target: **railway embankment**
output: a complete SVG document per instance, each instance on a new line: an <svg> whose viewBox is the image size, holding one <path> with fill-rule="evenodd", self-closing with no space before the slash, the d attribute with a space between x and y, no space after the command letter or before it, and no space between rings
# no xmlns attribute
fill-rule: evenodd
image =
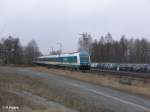
<svg viewBox="0 0 150 112"><path fill-rule="evenodd" d="M44 72L55 75L59 75L72 78L79 80L80 80L92 83L98 85L107 87L115 89L121 91L136 95L142 96L148 98L150 98L150 82L146 83L142 80L139 80L139 78L133 78L121 76L121 74L117 75L113 75L109 73L105 72L91 73L87 72L75 71L60 69L56 69L52 68L50 69L43 67L41 67L37 66L37 67L30 68L35 71ZM130 74L132 74L131 72ZM134 74L135 76L135 73Z"/></svg>

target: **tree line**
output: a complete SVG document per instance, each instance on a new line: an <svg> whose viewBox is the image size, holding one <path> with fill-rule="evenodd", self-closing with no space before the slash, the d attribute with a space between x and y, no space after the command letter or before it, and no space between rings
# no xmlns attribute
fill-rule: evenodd
<svg viewBox="0 0 150 112"><path fill-rule="evenodd" d="M26 46L24 46L20 43L20 39L19 38L11 37L13 36L9 36L6 38L2 38L0 41L0 63L3 64L9 64L26 65L32 65L34 60L36 57L41 55L41 53L37 44L35 40L31 40Z"/></svg>
<svg viewBox="0 0 150 112"><path fill-rule="evenodd" d="M91 36L87 36L91 34L88 34L84 33L84 36L81 36L79 40L79 48L83 50L85 48L81 46L85 46L87 51L89 51L91 55L91 60L94 62L110 62L127 63L150 63L150 41L144 38L138 39L131 38L129 39L124 36L126 35L122 35L119 40L114 40L111 34L110 33L106 34L108 35L102 36L98 39L93 40L92 38L91 40ZM88 43L90 45L83 45L84 42L84 44ZM88 49L89 50L87 50L87 46L89 46ZM87 42L88 41L90 42Z"/></svg>
<svg viewBox="0 0 150 112"><path fill-rule="evenodd" d="M122 35L119 40L114 40L111 34L109 33L106 35L94 40L93 39L91 35L87 33L83 33L79 39L78 46L78 50L80 51L85 50L89 52L90 53L92 62L109 62L128 63L150 63L150 41L144 38L139 39L131 38L130 39L125 37L125 35ZM32 40L25 46L22 45L19 38L11 37L13 36L9 36L6 38L2 38L0 41L0 63L3 64L11 64L28 65L32 65L35 58L41 55L42 55L37 44L35 40ZM59 49L58 51L54 51L50 54L60 54L60 53Z"/></svg>

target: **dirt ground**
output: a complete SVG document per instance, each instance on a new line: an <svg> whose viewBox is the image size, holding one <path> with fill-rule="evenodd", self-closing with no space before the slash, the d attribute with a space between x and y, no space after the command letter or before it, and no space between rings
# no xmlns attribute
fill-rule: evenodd
<svg viewBox="0 0 150 112"><path fill-rule="evenodd" d="M115 104L117 103L112 103L107 107L110 102L108 98L100 97L101 95L96 94L92 92L93 90L105 92L110 95L116 93L117 96L123 94L127 99L130 98L136 99L134 95L125 94L124 92L120 92L110 88L120 89L118 90L131 92L127 90L127 86L129 89L141 88L143 92L142 86L145 90L143 91L149 93L149 84L146 85L141 82L134 82L134 84L130 86L128 85L124 85L119 83L119 79L108 75L104 75L98 74L100 75L89 73L83 73L78 71L74 71L55 69L49 69L42 67L31 67L33 68L25 67L0 67L0 96L1 109L3 109L3 112L9 112L6 106L10 106L12 109L12 106L18 107L21 109L18 111L12 111L15 112L52 112L78 112L76 111L85 112L116 112L113 110L121 110L119 105L123 106L125 110L128 109L130 110L130 107L121 103ZM148 99L143 98L144 102ZM40 72L33 72L35 71L42 71ZM91 83L97 84L95 85L89 83ZM100 84L102 86L96 86ZM59 77L64 76L66 77ZM122 111L124 112L123 108ZM145 105L148 103L144 104Z"/></svg>
<svg viewBox="0 0 150 112"><path fill-rule="evenodd" d="M30 112L35 109L37 109L35 110L45 109L45 107L34 103L30 101L25 98L21 97L17 95L7 91L9 89L4 88L0 88L0 111L3 112L10 112L8 111L19 112L17 111L21 112L25 112L29 111Z"/></svg>
<svg viewBox="0 0 150 112"><path fill-rule="evenodd" d="M87 97L86 92L82 92L74 90L74 88L64 86L60 87L61 83L57 84L53 84L52 81L46 81L46 83L42 82L46 80L46 78L43 79L39 77L33 77L39 74L37 72L33 72L33 70L29 70L32 68L26 67L27 68L21 67L0 67L0 86L6 94L6 91L7 93L5 98L3 93L0 98L2 99L0 101L1 105L1 109L6 106L18 106L18 107L23 110L13 111L14 112L24 112L24 108L29 110L25 110L25 112L112 112L110 109L104 108L97 103L96 101L92 99L91 101L91 97ZM47 100L43 101L34 102L34 97L37 96L45 99ZM4 108L2 112L11 112ZM18 104L18 98L19 96L20 101L24 101ZM22 92L24 92L24 91L28 93L24 96ZM12 104L9 104L9 100L12 100ZM13 90L13 92L8 91L6 90ZM8 95L9 93L10 97L7 97ZM31 75L35 73L37 74L33 75ZM8 100L4 100L7 99L8 98Z"/></svg>
<svg viewBox="0 0 150 112"><path fill-rule="evenodd" d="M38 67L34 67L30 69L37 71L44 72L51 74L57 75L61 75L73 78L80 80L89 82L94 84L101 85L109 87L122 91L129 93L138 95L150 98L150 83L145 83L142 81L133 80L132 83L132 85L126 85L119 82L120 80L120 78L112 76L112 75L101 73L98 74L94 73L85 73L77 71L64 70L60 69L49 69L45 67L41 67L37 66Z"/></svg>
<svg viewBox="0 0 150 112"><path fill-rule="evenodd" d="M10 71L2 71L1 69L0 74L0 112L77 112L64 106L63 105L56 102L54 100L52 101L48 99L44 99L44 98L39 95L41 94L45 94L45 96L50 92L48 91L47 90L47 86L41 83L38 79L34 79L30 77L26 76L19 76L14 73Z"/></svg>
<svg viewBox="0 0 150 112"><path fill-rule="evenodd" d="M0 112L10 112L8 111L15 112L76 112L71 110L70 110L62 105L61 105L57 103L52 101L48 101L45 99L39 96L35 95L32 94L32 93L24 91L24 92L19 91L12 89L7 89L6 91L6 88L0 88L0 108L1 106Z"/></svg>

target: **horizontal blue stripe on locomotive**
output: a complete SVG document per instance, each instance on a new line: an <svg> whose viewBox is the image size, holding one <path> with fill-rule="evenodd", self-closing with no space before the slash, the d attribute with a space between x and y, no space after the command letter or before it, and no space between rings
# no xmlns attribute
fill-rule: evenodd
<svg viewBox="0 0 150 112"><path fill-rule="evenodd" d="M43 61L47 61L60 62L77 62L77 56L69 56L67 57L56 57L42 58L39 60Z"/></svg>
<svg viewBox="0 0 150 112"><path fill-rule="evenodd" d="M63 66L75 68L80 68L82 66L90 66L90 57L88 52L84 51L80 52L78 52L66 54L54 55L42 56L37 58L37 63L41 64L52 65L57 66L55 65L59 66Z"/></svg>

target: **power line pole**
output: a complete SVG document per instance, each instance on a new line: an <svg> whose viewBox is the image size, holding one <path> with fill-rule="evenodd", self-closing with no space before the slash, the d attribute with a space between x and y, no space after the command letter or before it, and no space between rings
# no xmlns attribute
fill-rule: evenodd
<svg viewBox="0 0 150 112"><path fill-rule="evenodd" d="M62 52L62 43L58 42L57 44L59 45L59 54L63 53Z"/></svg>

